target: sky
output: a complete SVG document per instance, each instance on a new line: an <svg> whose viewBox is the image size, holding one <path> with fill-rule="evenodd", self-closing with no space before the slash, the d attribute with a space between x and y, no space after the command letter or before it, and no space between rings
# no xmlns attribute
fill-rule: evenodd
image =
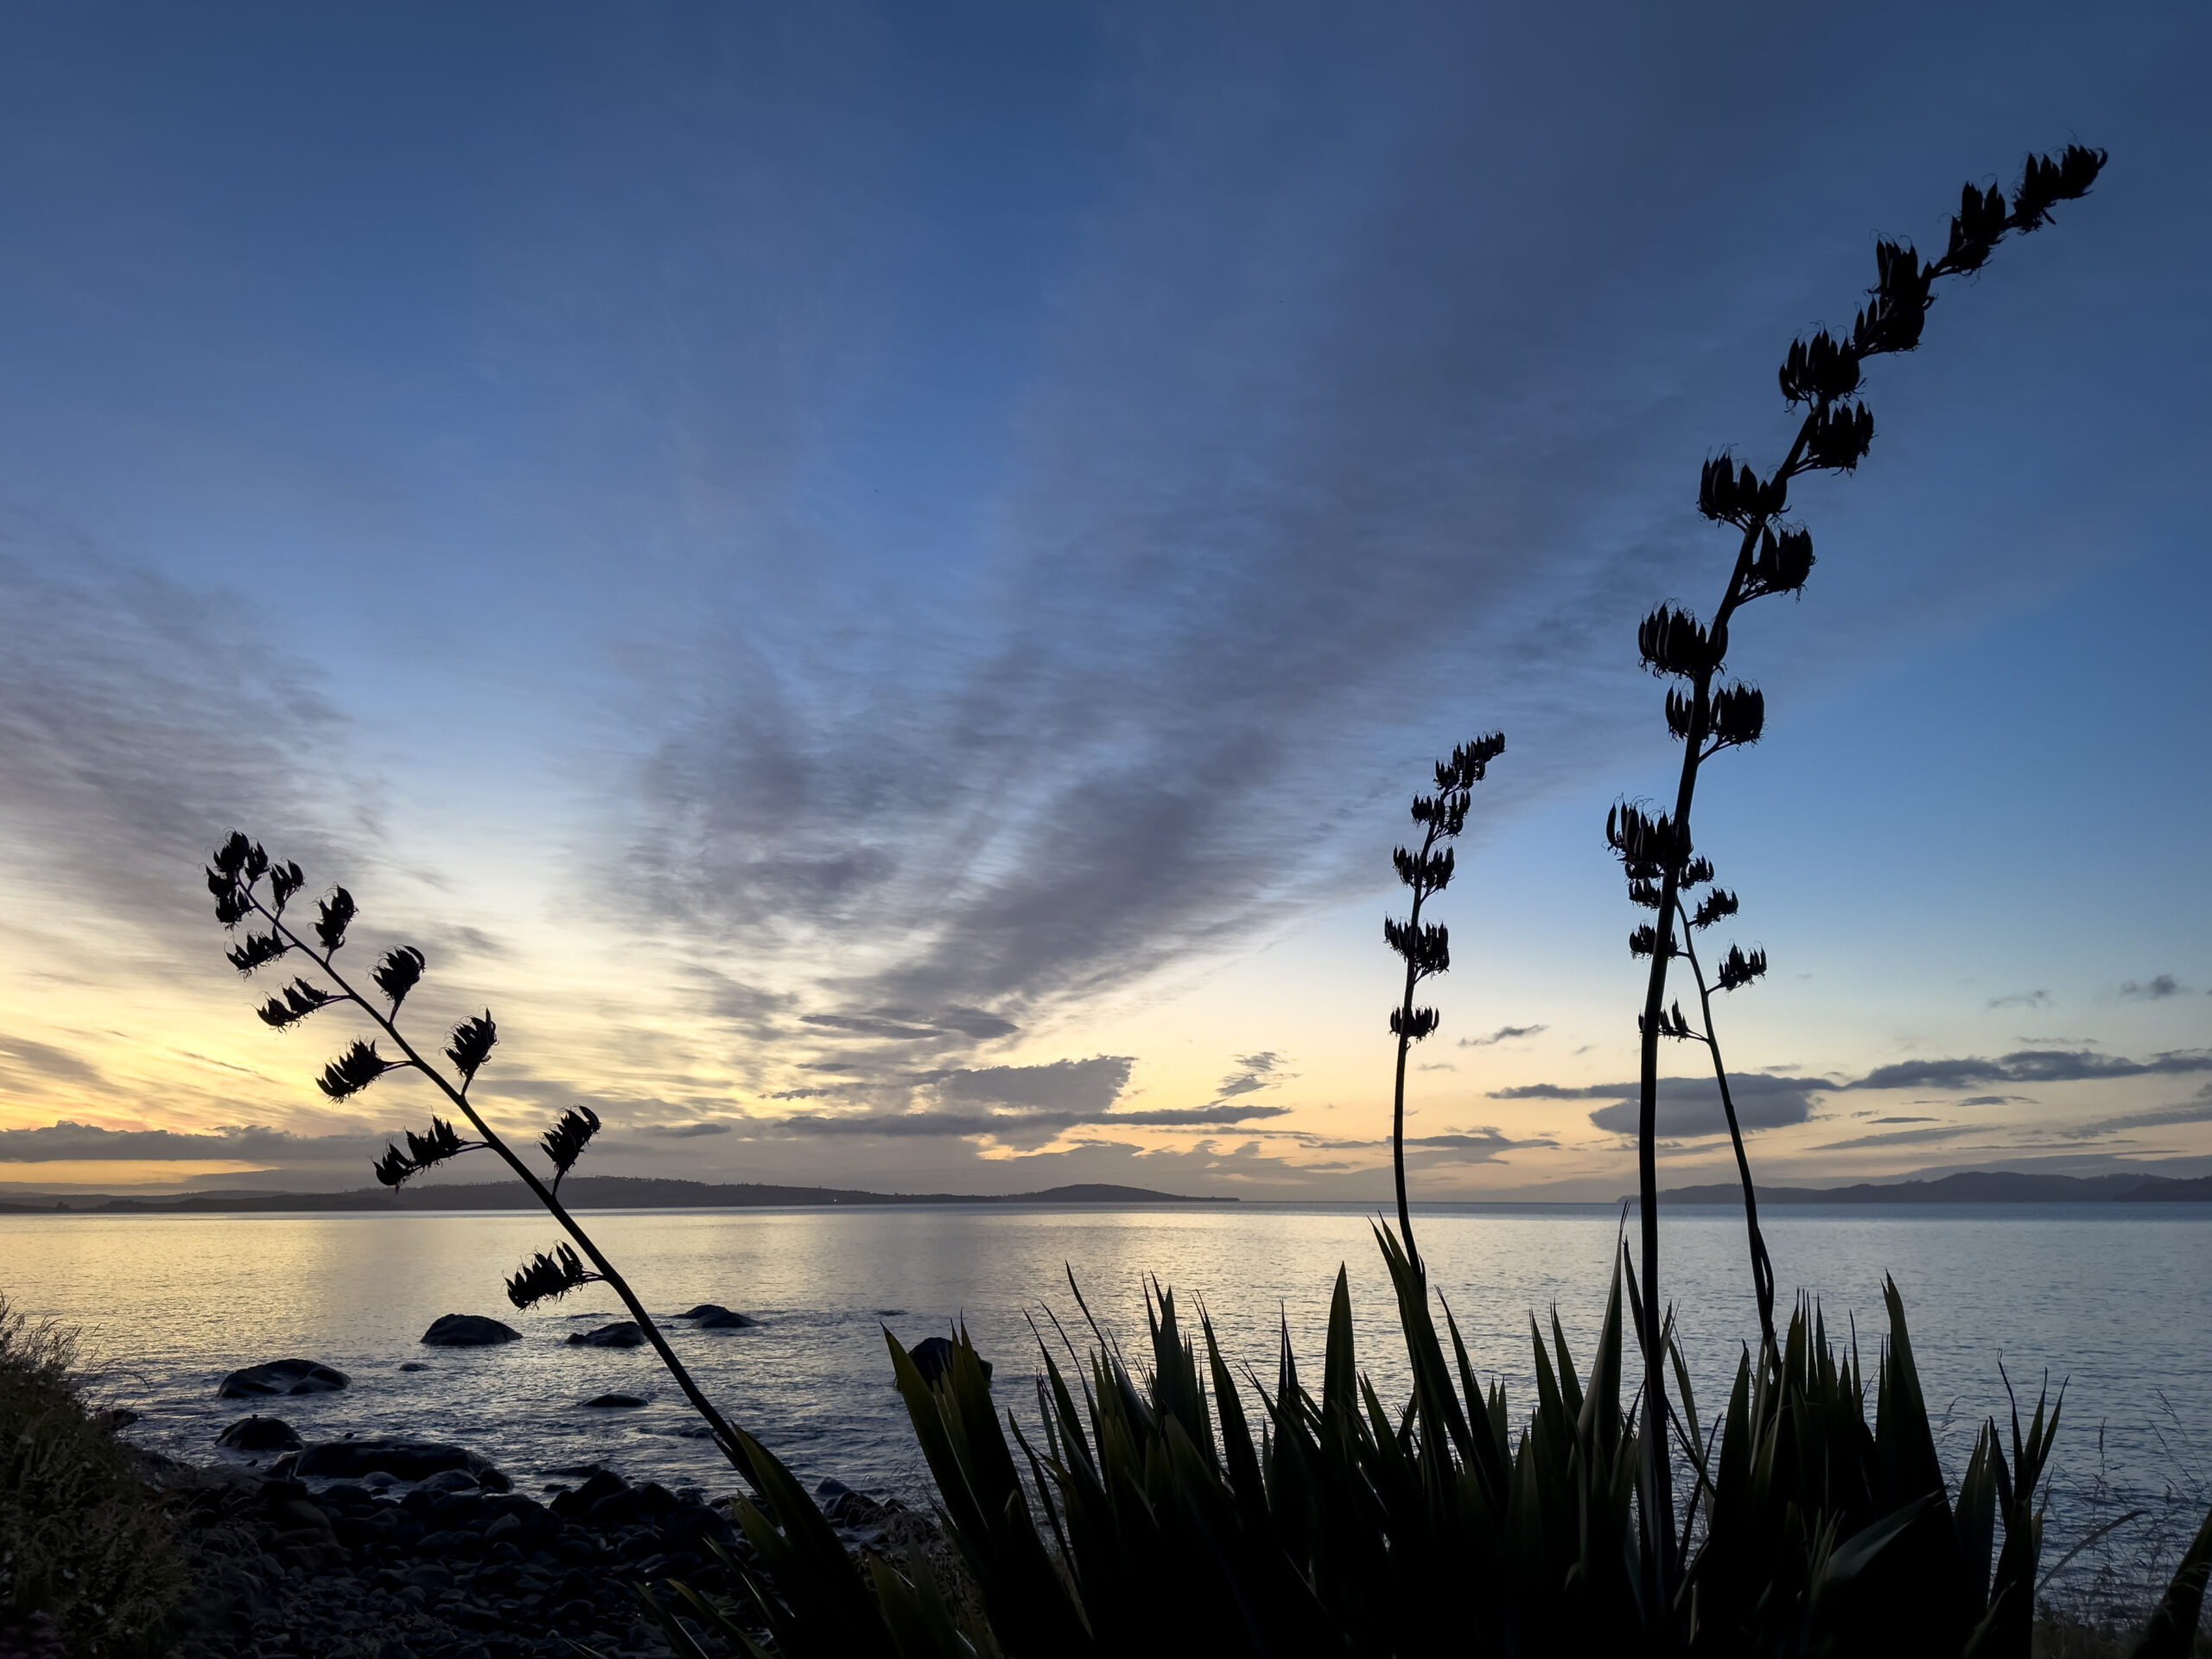
<svg viewBox="0 0 2212 1659"><path fill-rule="evenodd" d="M1409 1077L1409 1163L1420 1197L1610 1198L1633 1187L1637 920L1601 835L1612 801L1670 793L1677 760L1634 627L1662 600L1711 607L1733 544L1694 511L1699 466L1722 448L1771 467L1794 430L1772 377L1791 337L1850 321L1885 235L1939 248L1962 181L2013 182L2024 154L2080 141L2112 153L2096 191L1938 299L1921 350L1870 372L1876 445L1859 474L1792 488L1820 558L1805 594L1747 611L1730 663L1767 695L1766 739L1707 770L1697 837L1744 903L1732 938L1774 964L1718 1013L1760 1179L1817 1184L1967 1167L2212 1173L2212 668L2207 490L2212 17L2189 5L1174 5L18 7L0 35L0 1188L357 1187L384 1141L435 1104L404 1076L334 1105L312 1079L359 1030L340 1012L275 1033L223 957L200 864L233 825L359 900L348 961L411 942L430 963L404 1023L426 1039L488 1007L502 1040L472 1097L521 1140L576 1103L603 1116L590 1172L983 1193L1096 1180L1256 1198L1378 1198L1388 1191L1395 846L1432 760L1480 731L1505 732L1435 917L1454 956ZM1702 1051L1666 1056L1662 1181L1724 1179L1732 1166Z"/></svg>

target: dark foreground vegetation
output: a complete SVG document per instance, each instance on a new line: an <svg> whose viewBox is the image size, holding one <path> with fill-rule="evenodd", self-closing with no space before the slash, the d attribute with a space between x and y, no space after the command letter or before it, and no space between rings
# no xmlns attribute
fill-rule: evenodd
<svg viewBox="0 0 2212 1659"><path fill-rule="evenodd" d="M69 1333L14 1313L0 1294L0 1656L137 1655L159 1651L156 1642L183 1579L171 1528L137 1474L130 1453L115 1440L113 1420L86 1405L73 1383L74 1343Z"/></svg>
<svg viewBox="0 0 2212 1659"><path fill-rule="evenodd" d="M1448 937L1423 907L1447 886L1473 788L1504 741L1492 734L1436 769L1436 794L1417 798L1418 847L1396 861L1414 908L1387 935L1405 963L1393 1135L1397 1229L1377 1226L1413 1383L1409 1400L1382 1400L1355 1354L1347 1281L1339 1274L1318 1375L1285 1337L1271 1386L1230 1370L1203 1311L1189 1335L1172 1294L1151 1301L1148 1349L1134 1367L1094 1325L1087 1351L1042 1332L1033 1429L993 1399L988 1370L963 1338L922 1358L887 1335L891 1363L937 1488L947 1548L864 1548L700 1388L559 1191L601 1127L588 1106L567 1111L539 1136L535 1161L503 1137L469 1099L499 1033L489 1012L459 1023L440 1048L401 1028L404 1002L427 967L405 944L358 973L341 968L353 896L336 887L310 923L291 906L306 878L234 832L207 874L241 973L306 964L258 1014L278 1030L344 1008L374 1028L326 1065L318 1085L334 1101L359 1095L389 1071L418 1072L447 1103L424 1131L410 1130L375 1166L397 1192L423 1172L482 1149L503 1161L565 1236L519 1268L507 1292L518 1307L604 1282L628 1309L749 1495L732 1505L734 1535L623 1560L667 1641L679 1655L783 1655L783 1659L1084 1659L1089 1655L1414 1659L1440 1654L1883 1655L1885 1659L2025 1659L2034 1648L2049 1459L2063 1393L1982 1425L1966 1466L1948 1482L1919 1385L1902 1297L1886 1287L1888 1334L1870 1367L1803 1305L1784 1322L1715 1027L1713 998L1756 982L1764 953L1732 946L1699 957L1695 937L1734 915L1690 833L1694 789L1706 761L1758 741L1765 702L1758 688L1725 677L1732 622L1744 605L1803 589L1814 563L1810 533L1788 518L1789 484L1802 474L1852 471L1869 451L1873 418L1858 393L1869 360L1917 346L1937 280L1978 271L1999 245L2089 190L2103 155L2081 148L2030 160L2009 202L2002 190L1969 185L1942 256L1878 245L1878 280L1851 328L1793 343L1779 375L1785 402L1804 412L1784 459L1765 476L1723 455L1707 461L1697 505L1738 549L1714 613L1663 606L1644 620L1637 647L1647 667L1669 682L1667 728L1683 747L1679 789L1664 810L1619 803L1606 825L1631 897L1647 913L1630 950L1651 963L1641 1019L1640 1249L1624 1252L1596 1351L1578 1363L1555 1317L1548 1333L1532 1325L1536 1396L1524 1415L1478 1382L1447 1306L1432 1293L1405 1205L1403 1058L1437 1026L1435 1011L1415 1006L1420 984L1449 968ZM1700 1407L1660 1292L1655 1084L1662 1039L1701 1045L1731 1132L1758 1306L1757 1350L1745 1348L1725 1400ZM2131 1649L2138 1659L2183 1659L2195 1640L2212 1548L2209 1517ZM495 1529L545 1523L482 1502L484 1560ZM544 1569L511 1531L507 1590ZM1665 1001L1670 964L1687 967L1696 1016ZM542 1590L508 1601L556 1635ZM306 1534L295 1494L264 1495ZM372 1496L362 1529L397 1528Z"/></svg>

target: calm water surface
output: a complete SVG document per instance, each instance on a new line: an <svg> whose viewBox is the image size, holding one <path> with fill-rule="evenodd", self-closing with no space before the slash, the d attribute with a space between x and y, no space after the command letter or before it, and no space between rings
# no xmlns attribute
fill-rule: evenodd
<svg viewBox="0 0 2212 1659"><path fill-rule="evenodd" d="M0 1287L19 1309L79 1325L114 1396L146 1414L133 1435L177 1455L209 1459L215 1433L245 1408L213 1395L220 1375L238 1365L296 1354L352 1373L353 1387L276 1407L307 1437L397 1433L461 1441L529 1484L596 1459L637 1477L724 1489L734 1484L649 1351L572 1350L566 1334L621 1315L613 1297L589 1287L560 1307L518 1315L504 1303L501 1277L556 1235L543 1217L498 1215L0 1217ZM857 1210L599 1212L589 1222L652 1307L671 1313L706 1300L755 1315L759 1329L671 1335L711 1395L804 1477L912 1495L927 1486L890 1380L881 1326L911 1344L962 1318L996 1370L1000 1400L1028 1415L1036 1348L1028 1319L1046 1306L1073 1325L1071 1266L1099 1319L1132 1351L1142 1348L1144 1275L1206 1300L1230 1357L1272 1379L1279 1319L1317 1366L1328 1293L1339 1262L1351 1270L1363 1362L1389 1398L1406 1387L1389 1294L1362 1206L1237 1205L1070 1211L920 1206ZM2004 1408L1999 1363L2030 1398L2044 1374L2069 1384L2058 1451L2063 1498L2105 1481L2127 1492L2212 1499L2212 1205L1777 1207L1768 1225L1780 1281L1821 1298L1833 1331L1858 1328L1869 1376L1883 1332L1882 1275L1901 1285L1929 1401L1955 1470L1980 1418ZM1503 1379L1517 1420L1531 1395L1527 1319L1556 1304L1581 1363L1600 1322L1620 1217L1609 1206L1436 1205L1416 1212L1420 1240L1482 1372ZM1735 1211L1684 1206L1663 1219L1665 1292L1677 1304L1701 1404L1717 1410L1755 1319ZM524 1340L487 1351L426 1350L418 1339L432 1319L454 1312L493 1314L524 1332ZM640 1411L582 1410L578 1402L607 1390L645 1395Z"/></svg>

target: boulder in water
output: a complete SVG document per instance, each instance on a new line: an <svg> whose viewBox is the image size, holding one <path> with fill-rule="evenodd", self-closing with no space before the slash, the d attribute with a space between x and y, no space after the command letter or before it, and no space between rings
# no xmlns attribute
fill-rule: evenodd
<svg viewBox="0 0 2212 1659"><path fill-rule="evenodd" d="M628 1349L642 1345L646 1340L642 1328L634 1322L626 1321L600 1327L590 1332L572 1334L566 1339L570 1345L582 1345L603 1348Z"/></svg>
<svg viewBox="0 0 2212 1659"><path fill-rule="evenodd" d="M620 1393L607 1393L582 1402L585 1408L614 1408L643 1407L648 1402L639 1396Z"/></svg>
<svg viewBox="0 0 2212 1659"><path fill-rule="evenodd" d="M350 1380L347 1375L325 1364L297 1358L289 1358L238 1370L226 1375L219 1387L219 1397L230 1398L302 1395L346 1389Z"/></svg>
<svg viewBox="0 0 2212 1659"><path fill-rule="evenodd" d="M497 1319L478 1315L449 1313L435 1319L420 1339L423 1344L451 1347L470 1347L494 1345L519 1339L520 1333Z"/></svg>
<svg viewBox="0 0 2212 1659"><path fill-rule="evenodd" d="M950 1339L941 1337L933 1337L916 1344L908 1353L925 1382L933 1383L950 1372L957 1349ZM994 1371L991 1363L978 1357L987 1383Z"/></svg>
<svg viewBox="0 0 2212 1659"><path fill-rule="evenodd" d="M696 1329L721 1329L748 1328L760 1323L750 1317L716 1304L699 1304L677 1318L696 1321Z"/></svg>
<svg viewBox="0 0 2212 1659"><path fill-rule="evenodd" d="M218 1435L217 1445L235 1450L254 1452L300 1450L303 1443L296 1431L280 1419L256 1414L231 1423Z"/></svg>

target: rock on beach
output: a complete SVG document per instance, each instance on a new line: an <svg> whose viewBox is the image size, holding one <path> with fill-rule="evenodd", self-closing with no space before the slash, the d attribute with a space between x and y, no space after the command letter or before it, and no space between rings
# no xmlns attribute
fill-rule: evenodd
<svg viewBox="0 0 2212 1659"><path fill-rule="evenodd" d="M301 1450L303 1443L296 1430L279 1418L261 1416L257 1414L229 1424L217 1437L217 1444L233 1450L256 1452Z"/></svg>
<svg viewBox="0 0 2212 1659"><path fill-rule="evenodd" d="M483 1459L457 1445L396 1439L370 1438L328 1441L309 1446L301 1452L293 1471L301 1478L357 1479L379 1470L402 1481L423 1481L451 1471L462 1471L480 1484L496 1480L502 1487L511 1483Z"/></svg>
<svg viewBox="0 0 2212 1659"><path fill-rule="evenodd" d="M582 1484L550 1488L550 1502L486 1488L457 1465L429 1476L403 1496L374 1491L375 1481L339 1480L315 1492L301 1479L251 1479L221 1470L176 1484L190 1580L181 1626L163 1651L173 1659L574 1659L578 1651L661 1657L669 1650L634 1593L642 1582L664 1596L671 1579L712 1595L738 1590L715 1553L717 1546L753 1567L760 1562L726 1507L694 1489L631 1483L598 1465L549 1471ZM872 1549L897 1564L925 1556L939 1573L957 1578L960 1569L941 1533L927 1518L830 1482L821 1484L824 1514L847 1550ZM387 1440L379 1455L407 1445L483 1464L460 1448ZM334 1442L325 1459L375 1445Z"/></svg>
<svg viewBox="0 0 2212 1659"><path fill-rule="evenodd" d="M342 1389L349 1384L349 1376L325 1364L298 1358L287 1358L234 1370L224 1376L217 1390L220 1398L246 1398L273 1395L295 1395Z"/></svg>

